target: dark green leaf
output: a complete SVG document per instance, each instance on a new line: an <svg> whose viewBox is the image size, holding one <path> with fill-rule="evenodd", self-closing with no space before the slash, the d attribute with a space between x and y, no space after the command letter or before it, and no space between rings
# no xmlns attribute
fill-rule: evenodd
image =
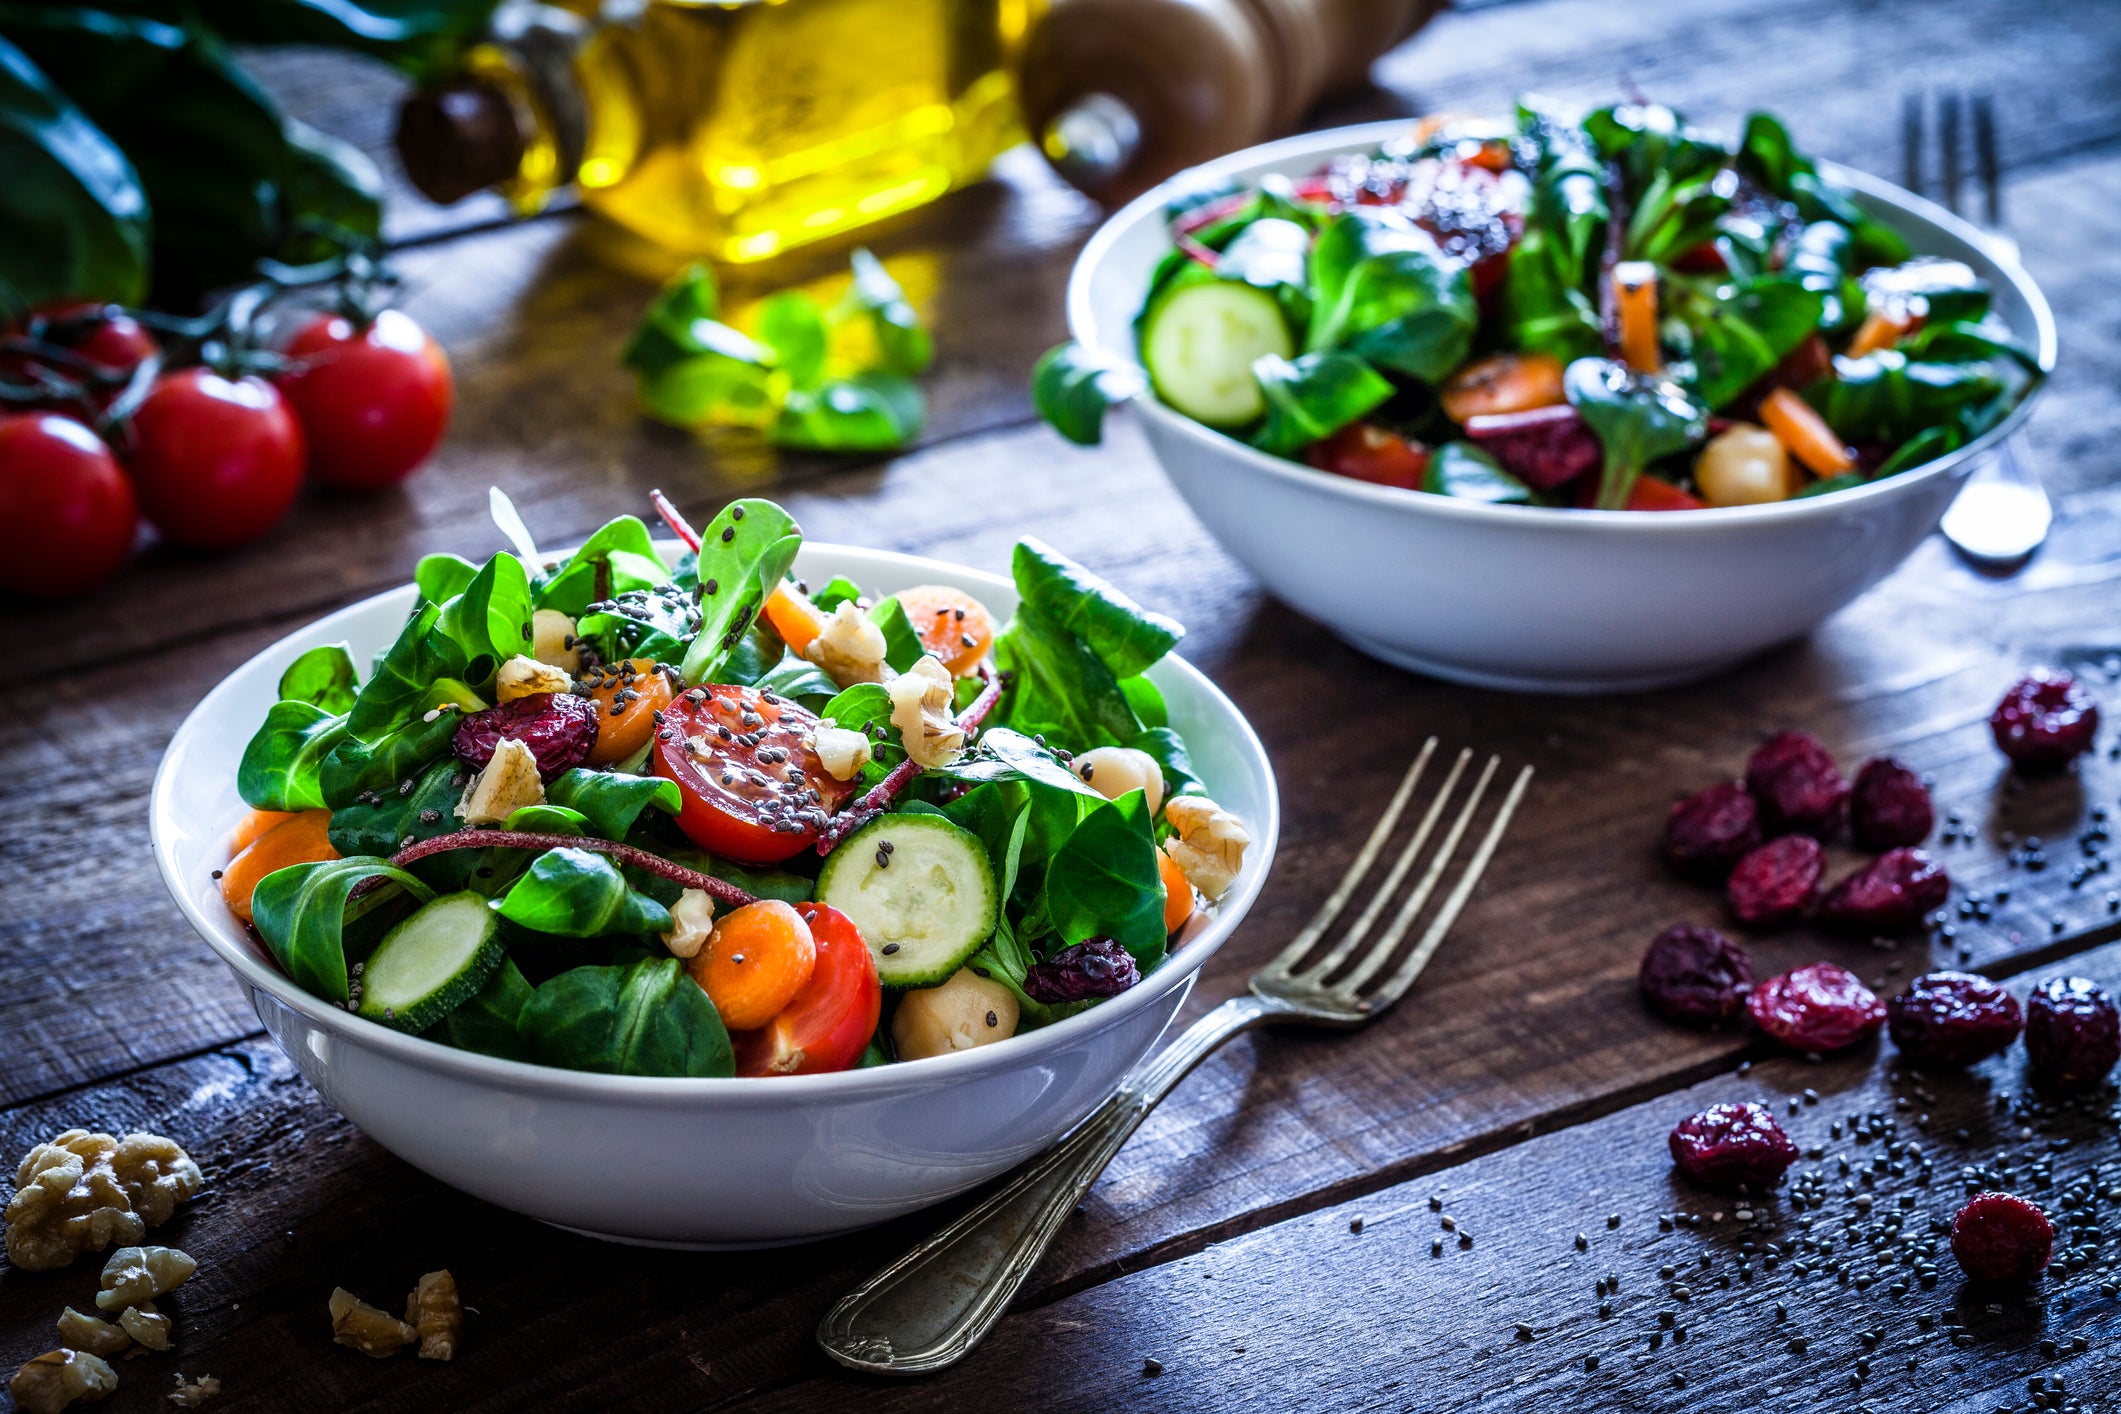
<svg viewBox="0 0 2121 1414"><path fill-rule="evenodd" d="M281 193L286 232L274 254L291 263L325 260L342 253L349 236L374 241L381 236L383 178L374 161L358 148L288 117L282 120L288 158Z"/></svg>
<svg viewBox="0 0 2121 1414"><path fill-rule="evenodd" d="M534 992L513 960L505 957L498 968L477 993L446 1016L439 1025L442 1040L459 1048L511 1060L531 1060L531 1054L518 1033L518 1020Z"/></svg>
<svg viewBox="0 0 2121 1414"><path fill-rule="evenodd" d="M395 641L376 664L369 680L360 690L346 722L350 733L361 740L376 741L443 701L461 699L456 688L438 686L446 681L460 684L468 666L462 647L438 629L441 606L426 603L410 618Z"/></svg>
<svg viewBox="0 0 2121 1414"><path fill-rule="evenodd" d="M540 855L525 874L493 905L503 917L533 931L570 937L597 937L612 934L665 933L675 926L666 907L631 889L616 867L602 855L575 848L559 848Z"/></svg>
<svg viewBox="0 0 2121 1414"><path fill-rule="evenodd" d="M1307 352L1344 348L1378 366L1432 384L1439 383L1464 360L1479 316L1464 266L1443 256L1427 233L1372 207L1356 207L1334 217L1321 232L1311 252L1311 276L1317 308L1305 342Z"/></svg>
<svg viewBox="0 0 2121 1414"><path fill-rule="evenodd" d="M295 865L267 875L257 885L252 898L253 922L281 967L299 987L328 1001L345 1002L350 995L344 932L347 923L390 899L391 889L373 889L357 900L352 897L354 888L371 879L383 879L423 903L434 897L433 890L416 877L381 858L355 856L323 862Z"/></svg>
<svg viewBox="0 0 2121 1414"><path fill-rule="evenodd" d="M812 602L822 611L830 615L842 602L854 602L862 598L860 587L853 581L844 577L836 577L811 596Z"/></svg>
<svg viewBox="0 0 2121 1414"><path fill-rule="evenodd" d="M1145 726L1153 729L1168 726L1168 708L1160 690L1147 676L1135 675L1120 679L1119 688L1129 705Z"/></svg>
<svg viewBox="0 0 2121 1414"><path fill-rule="evenodd" d="M534 804L519 808L508 816L503 826L506 831L517 832L555 834L582 837L593 834L588 818L578 810L549 804Z"/></svg>
<svg viewBox="0 0 2121 1414"><path fill-rule="evenodd" d="M919 436L925 417L925 403L919 388L907 378L892 373L872 372L830 381L814 390L791 389L769 431L769 439L779 446L820 451L875 452L902 450Z"/></svg>
<svg viewBox="0 0 2121 1414"><path fill-rule="evenodd" d="M352 804L363 791L388 796L398 794L404 782L413 778L434 761L449 754L451 739L462 718L455 712L441 712L431 722L423 715L411 718L404 726L368 741L350 734L337 742L322 762L319 783L326 803L336 810Z"/></svg>
<svg viewBox="0 0 2121 1414"><path fill-rule="evenodd" d="M129 159L19 49L0 37L0 173L0 226L9 234L0 243L0 319L11 319L32 307L63 298L93 298L137 305L147 295L150 224L146 195Z"/></svg>
<svg viewBox="0 0 2121 1414"><path fill-rule="evenodd" d="M1680 300L1677 308L1693 334L1693 393L1711 409L1720 408L1747 390L1772 370L1818 328L1824 307L1821 295L1791 276L1769 276L1755 281L1737 293Z"/></svg>
<svg viewBox="0 0 2121 1414"><path fill-rule="evenodd" d="M1530 488L1504 470L1493 457L1470 442L1454 441L1439 446L1432 452L1422 489L1431 493L1496 504L1532 504L1536 500Z"/></svg>
<svg viewBox="0 0 2121 1414"><path fill-rule="evenodd" d="M107 8L144 12L176 24L195 17L231 43L254 45L307 45L354 50L375 56L419 78L440 71L483 31L496 0L111 0Z"/></svg>
<svg viewBox="0 0 2121 1414"><path fill-rule="evenodd" d="M683 662L682 677L689 686L713 679L715 671L738 645L759 614L768 596L787 574L801 545L801 532L787 512L771 501L750 497L727 505L703 531L697 571L702 589L702 623Z"/></svg>
<svg viewBox="0 0 2121 1414"><path fill-rule="evenodd" d="M1165 782L1166 798L1178 795L1204 793L1202 785L1184 744L1178 733L1167 726L1153 726L1125 745L1143 751L1157 761Z"/></svg>
<svg viewBox="0 0 2121 1414"><path fill-rule="evenodd" d="M622 364L635 373L643 406L654 416L686 427L711 420L760 425L771 416L773 353L764 345L716 319L720 297L710 268L695 264L678 274L654 299L622 352Z"/></svg>
<svg viewBox="0 0 2121 1414"><path fill-rule="evenodd" d="M733 1051L725 1028L704 991L688 977L678 959L665 956L622 965L574 968L539 985L521 1008L517 1030L524 1047L541 1063L584 1071L643 1076L725 1077L734 1075Z"/></svg>
<svg viewBox="0 0 2121 1414"><path fill-rule="evenodd" d="M1123 742L1143 729L1111 671L1089 645L1027 601L997 637L994 650L998 667L1015 675L999 706L999 722L1026 732L1044 733L1074 751Z"/></svg>
<svg viewBox="0 0 2121 1414"><path fill-rule="evenodd" d="M771 692L794 699L830 698L839 691L836 683L816 665L788 649L774 666L761 675L751 684L763 692Z"/></svg>
<svg viewBox="0 0 2121 1414"><path fill-rule="evenodd" d="M1565 395L1599 440L1603 453L1603 467L1596 503L1598 509L1618 510L1625 506L1636 481L1652 461L1695 445L1706 435L1708 410L1675 384L1661 378L1635 373L1616 361L1587 357L1569 365L1564 376Z"/></svg>
<svg viewBox="0 0 2121 1414"><path fill-rule="evenodd" d="M1560 244L1544 230L1529 228L1510 254L1507 277L1502 288L1503 314L1513 342L1527 352L1544 353L1563 360L1595 354L1603 344L1598 315L1585 294L1560 266L1565 256Z"/></svg>
<svg viewBox="0 0 2121 1414"><path fill-rule="evenodd" d="M1110 583L1034 537L1024 537L1012 553L1011 576L1022 602L1059 628L1082 639L1116 679L1140 674L1174 649L1184 636L1184 628L1168 617L1147 609Z"/></svg>
<svg viewBox="0 0 2121 1414"><path fill-rule="evenodd" d="M1338 350L1304 355L1293 361L1269 354L1253 362L1253 372L1267 403L1266 421L1251 440L1264 451L1290 458L1306 447L1329 436L1377 408L1393 395L1393 385L1361 358Z"/></svg>
<svg viewBox="0 0 2121 1414"><path fill-rule="evenodd" d="M329 835L332 845L342 855L391 855L410 841L451 833L464 827L455 810L465 792L465 768L447 751L423 766L415 765L399 778L378 770L381 786L366 800L355 799L352 790L342 795L331 816ZM471 860L473 851L453 851L419 863L421 876L450 892L464 887L460 876ZM413 780L413 790L401 793L397 784L403 779Z"/></svg>
<svg viewBox="0 0 2121 1414"><path fill-rule="evenodd" d="M1109 936L1129 950L1144 974L1163 960L1168 939L1163 924L1164 897L1154 829L1143 793L1132 792L1094 808L1084 817L1053 858L1045 876L1045 914L1065 942L1071 945L1095 936Z"/></svg>
<svg viewBox="0 0 2121 1414"><path fill-rule="evenodd" d="M550 805L572 809L584 816L597 836L622 842L644 810L652 805L672 816L682 807L682 797L676 782L658 777L575 768L562 773L546 787L546 798Z"/></svg>
<svg viewBox="0 0 2121 1414"><path fill-rule="evenodd" d="M1964 408L1990 400L2003 390L2003 380L1986 364L1916 362L1896 350L1882 350L1857 358L1835 357L1833 377L1816 382L1801 391L1806 400L1821 413L1836 433L1845 438L1899 443L1927 428L1951 419Z"/></svg>
<svg viewBox="0 0 2121 1414"><path fill-rule="evenodd" d="M591 604L636 590L654 589L671 581L669 569L656 550L646 526L635 516L623 515L607 523L581 545L561 568L538 577L532 584L533 608L550 609L580 620Z"/></svg>
<svg viewBox="0 0 2121 1414"><path fill-rule="evenodd" d="M926 653L919 634L899 600L894 595L879 602L870 612L870 617L883 633L886 644L885 662L897 673L908 672Z"/></svg>
<svg viewBox="0 0 2121 1414"><path fill-rule="evenodd" d="M438 605L460 593L477 576L480 567L460 556L449 553L435 553L423 557L416 566L415 583L423 599Z"/></svg>
<svg viewBox="0 0 2121 1414"><path fill-rule="evenodd" d="M831 339L824 312L808 294L798 291L781 291L762 301L757 317L757 340L773 352L775 365L787 376L794 388L814 389L822 379Z"/></svg>
<svg viewBox="0 0 2121 1414"><path fill-rule="evenodd" d="M292 811L320 808L326 802L319 773L325 760L345 735L345 718L301 699L276 702L244 750L237 771L238 792L246 803L258 809Z"/></svg>
<svg viewBox="0 0 2121 1414"><path fill-rule="evenodd" d="M527 573L518 557L506 551L495 553L462 590L441 605L435 630L455 644L467 663L463 674L469 681L483 682L507 659L527 652L531 643L532 598Z"/></svg>
<svg viewBox="0 0 2121 1414"><path fill-rule="evenodd" d="M1946 454L1961 445L1964 435L1956 425L1943 424L1922 430L1904 442L1878 467L1872 479L1881 479L1924 464Z"/></svg>
<svg viewBox="0 0 2121 1414"><path fill-rule="evenodd" d="M1142 387L1139 374L1098 358L1071 341L1051 348L1035 364L1031 382L1032 401L1039 415L1067 440L1084 446L1100 442L1104 413L1112 406L1133 397Z"/></svg>
<svg viewBox="0 0 2121 1414"><path fill-rule="evenodd" d="M1831 493L1867 484L1868 478L1858 473L1847 473L1814 481L1796 493L1795 499L1803 499Z"/></svg>
<svg viewBox="0 0 2121 1414"><path fill-rule="evenodd" d="M1988 312L1991 291L1987 282L1962 261L1925 256L1892 267L1872 269L1863 274L1860 282L1873 308L1885 308L1937 324L1979 320Z"/></svg>
<svg viewBox="0 0 2121 1414"><path fill-rule="evenodd" d="M885 372L911 377L925 372L933 361L933 341L895 279L866 248L856 248L851 257L853 280L838 317L866 320L877 351L879 367Z"/></svg>

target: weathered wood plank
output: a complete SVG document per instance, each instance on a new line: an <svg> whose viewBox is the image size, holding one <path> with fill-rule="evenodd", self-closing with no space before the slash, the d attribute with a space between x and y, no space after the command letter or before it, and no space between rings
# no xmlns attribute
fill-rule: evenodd
<svg viewBox="0 0 2121 1414"><path fill-rule="evenodd" d="M2041 1101L2022 1083L2022 1048L1964 1075L1897 1074L1889 1042L1820 1064L1779 1058L1535 1140L1013 1315L958 1369L919 1383L863 1380L834 1368L743 1406L748 1410L865 1411L966 1408L1442 1411L1475 1408L1672 1411L1811 1408L1982 1411L2023 1407L2028 1378L2059 1379L2091 1409L2114 1392L2121 1309L2112 1284L2118 1252L2090 1236L2116 1212L2113 1091L2070 1105ZM1664 1138L1679 1117L1738 1099L1768 1104L1807 1154L1775 1197L1755 1201L1699 1190L1672 1172ZM2019 1191L2077 1230L2056 1244L2073 1266L2027 1290L1996 1291L1968 1285L1934 1226L1985 1186ZM2068 973L2121 983L2121 946L2070 961ZM1938 1279L1922 1282L1915 1261L1934 1254ZM1821 1200L1800 1208L1789 1200L1797 1187Z"/></svg>

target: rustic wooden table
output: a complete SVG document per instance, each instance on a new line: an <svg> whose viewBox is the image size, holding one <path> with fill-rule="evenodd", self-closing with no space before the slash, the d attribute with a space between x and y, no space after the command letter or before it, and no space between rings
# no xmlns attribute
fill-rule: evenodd
<svg viewBox="0 0 2121 1414"><path fill-rule="evenodd" d="M312 498L265 544L213 560L157 550L90 601L12 613L27 652L0 705L0 1153L73 1125L172 1133L205 1165L209 1190L160 1235L200 1257L201 1273L174 1298L180 1354L122 1366L115 1409L156 1407L174 1369L221 1378L224 1407L899 1409L1955 1409L2025 1407L2031 1377L2052 1377L2089 1408L2121 1408L2121 1273L2096 1237L2121 1183L2110 1098L2068 1110L2026 1105L2015 1057L1956 1081L1901 1077L1871 1048L1821 1064L1770 1058L1743 1036L1679 1033L1642 1012L1632 978L1643 944L1670 921L1714 921L1715 899L1662 875L1648 845L1674 791L1733 773L1764 729L1808 726L1849 759L1889 748L1931 774L1968 834L1942 850L1961 891L1988 891L1994 914L1888 952L1794 931L1755 944L1763 973L1829 956L1887 987L1953 959L2024 985L2061 967L2121 984L2116 878L2078 875L2079 842L2121 771L2104 751L2077 776L2021 791L2006 779L1982 719L2002 687L2036 662L2121 679L2121 497L2114 485L2121 347L2121 8L2005 0L1702 0L1685 6L1527 0L1452 13L1378 67L1380 90L1317 121L1504 103L1522 88L1596 102L1626 81L1717 123L1770 104L1817 153L1897 176L1900 92L1952 83L1996 94L2014 227L2062 320L2064 359L2024 449L2059 501L2054 539L2016 578L1981 578L1933 539L1889 582L1805 641L1697 688L1599 702L1499 696L1432 683L1373 664L1265 596L1182 509L1123 418L1101 450L1070 449L1030 417L1025 373L1061 329L1062 276L1099 214L1019 152L989 181L872 237L937 329L930 432L910 455L859 465L775 456L737 438L694 439L638 418L616 353L651 284L610 264L595 226L565 212L514 224L483 200L441 212L406 195L391 212L414 310L447 344L460 380L457 420L437 463L400 491L357 504ZM1475 903L1410 1000L1359 1036L1256 1035L1207 1064L1127 1147L992 1340L954 1372L919 1384L879 1384L830 1367L810 1343L817 1317L852 1282L932 1226L930 1215L815 1247L719 1256L640 1251L574 1238L445 1190L365 1139L297 1076L167 898L146 847L146 791L167 735L207 688L261 646L327 610L403 580L422 552L487 547L490 483L556 543L666 487L698 519L739 491L783 498L812 533L998 568L1028 527L1193 627L1187 650L1251 715L1278 763L1287 818L1283 851L1260 907L1200 979L1188 1015L1231 995L1324 896L1376 807L1346 783L1386 778L1430 732L1536 764L1537 787ZM1948 1256L1932 1285L1911 1265L1970 1180L2015 1184L2070 1215L2069 1267L2023 1298L1966 1293ZM1672 1181L1662 1139L1673 1120L1709 1102L1754 1097L1787 1111L1815 1203L1765 1202L1750 1213ZM476 1311L456 1363L372 1362L329 1342L324 1299L336 1284L379 1298L446 1264ZM390 83L364 67L272 55L267 75L307 117L381 152ZM0 1274L0 1366L51 1346L54 1313L94 1287L87 1270ZM737 293L828 276L839 254L739 274ZM2045 836L2054 864L2038 873L2010 862L2013 836Z"/></svg>

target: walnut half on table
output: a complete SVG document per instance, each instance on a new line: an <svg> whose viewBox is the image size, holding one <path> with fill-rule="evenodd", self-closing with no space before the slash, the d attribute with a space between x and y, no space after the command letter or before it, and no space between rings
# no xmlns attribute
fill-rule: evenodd
<svg viewBox="0 0 2121 1414"><path fill-rule="evenodd" d="M168 1220L179 1203L199 1192L204 1179L196 1163L173 1140L139 1132L123 1137L72 1128L31 1149L18 1167L15 1191L4 1212L9 1263L22 1270L52 1270L66 1266L82 1253L138 1243L147 1230Z"/></svg>
<svg viewBox="0 0 2121 1414"><path fill-rule="evenodd" d="M24 1364L10 1381L9 1391L20 1414L57 1414L75 1402L94 1402L105 1398L117 1388L118 1378L110 1365L97 1355L70 1349L56 1349L37 1356Z"/></svg>

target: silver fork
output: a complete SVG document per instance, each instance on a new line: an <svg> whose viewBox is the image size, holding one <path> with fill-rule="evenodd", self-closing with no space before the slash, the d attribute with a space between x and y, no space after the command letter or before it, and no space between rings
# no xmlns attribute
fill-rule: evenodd
<svg viewBox="0 0 2121 1414"><path fill-rule="evenodd" d="M816 1339L827 1354L850 1369L909 1376L947 1368L967 1354L1001 1317L1075 1207L1141 1121L1192 1069L1229 1038L1257 1026L1290 1023L1353 1029L1379 1016L1411 988L1471 895L1528 787L1533 769L1522 767L1424 931L1394 970L1385 972L1450 866L1501 763L1490 755L1420 875L1374 942L1366 942L1413 872L1474 756L1462 749L1376 892L1347 930L1319 958L1312 957L1386 849L1438 745L1433 736L1422 747L1355 860L1321 908L1285 949L1251 978L1249 993L1221 1003L1138 1071L1052 1151L1018 1172L1004 1187L846 1295L822 1319Z"/></svg>
<svg viewBox="0 0 2121 1414"><path fill-rule="evenodd" d="M1946 209L1979 221L1986 243L2003 259L2018 261L2019 243L2004 229L2002 176L1991 97L1986 92L1965 96L1952 89L1936 94L1935 184L1929 182L1924 97L1911 91L1903 97L1904 185L1919 193L1932 188ZM2005 441L1969 479L1940 524L1945 536L1960 552L1986 570L2007 569L2022 563L2044 542L2052 523L2052 505L2040 482L2016 455L2015 438ZM1961 203L1965 138L1969 128L1982 201L1978 217Z"/></svg>

